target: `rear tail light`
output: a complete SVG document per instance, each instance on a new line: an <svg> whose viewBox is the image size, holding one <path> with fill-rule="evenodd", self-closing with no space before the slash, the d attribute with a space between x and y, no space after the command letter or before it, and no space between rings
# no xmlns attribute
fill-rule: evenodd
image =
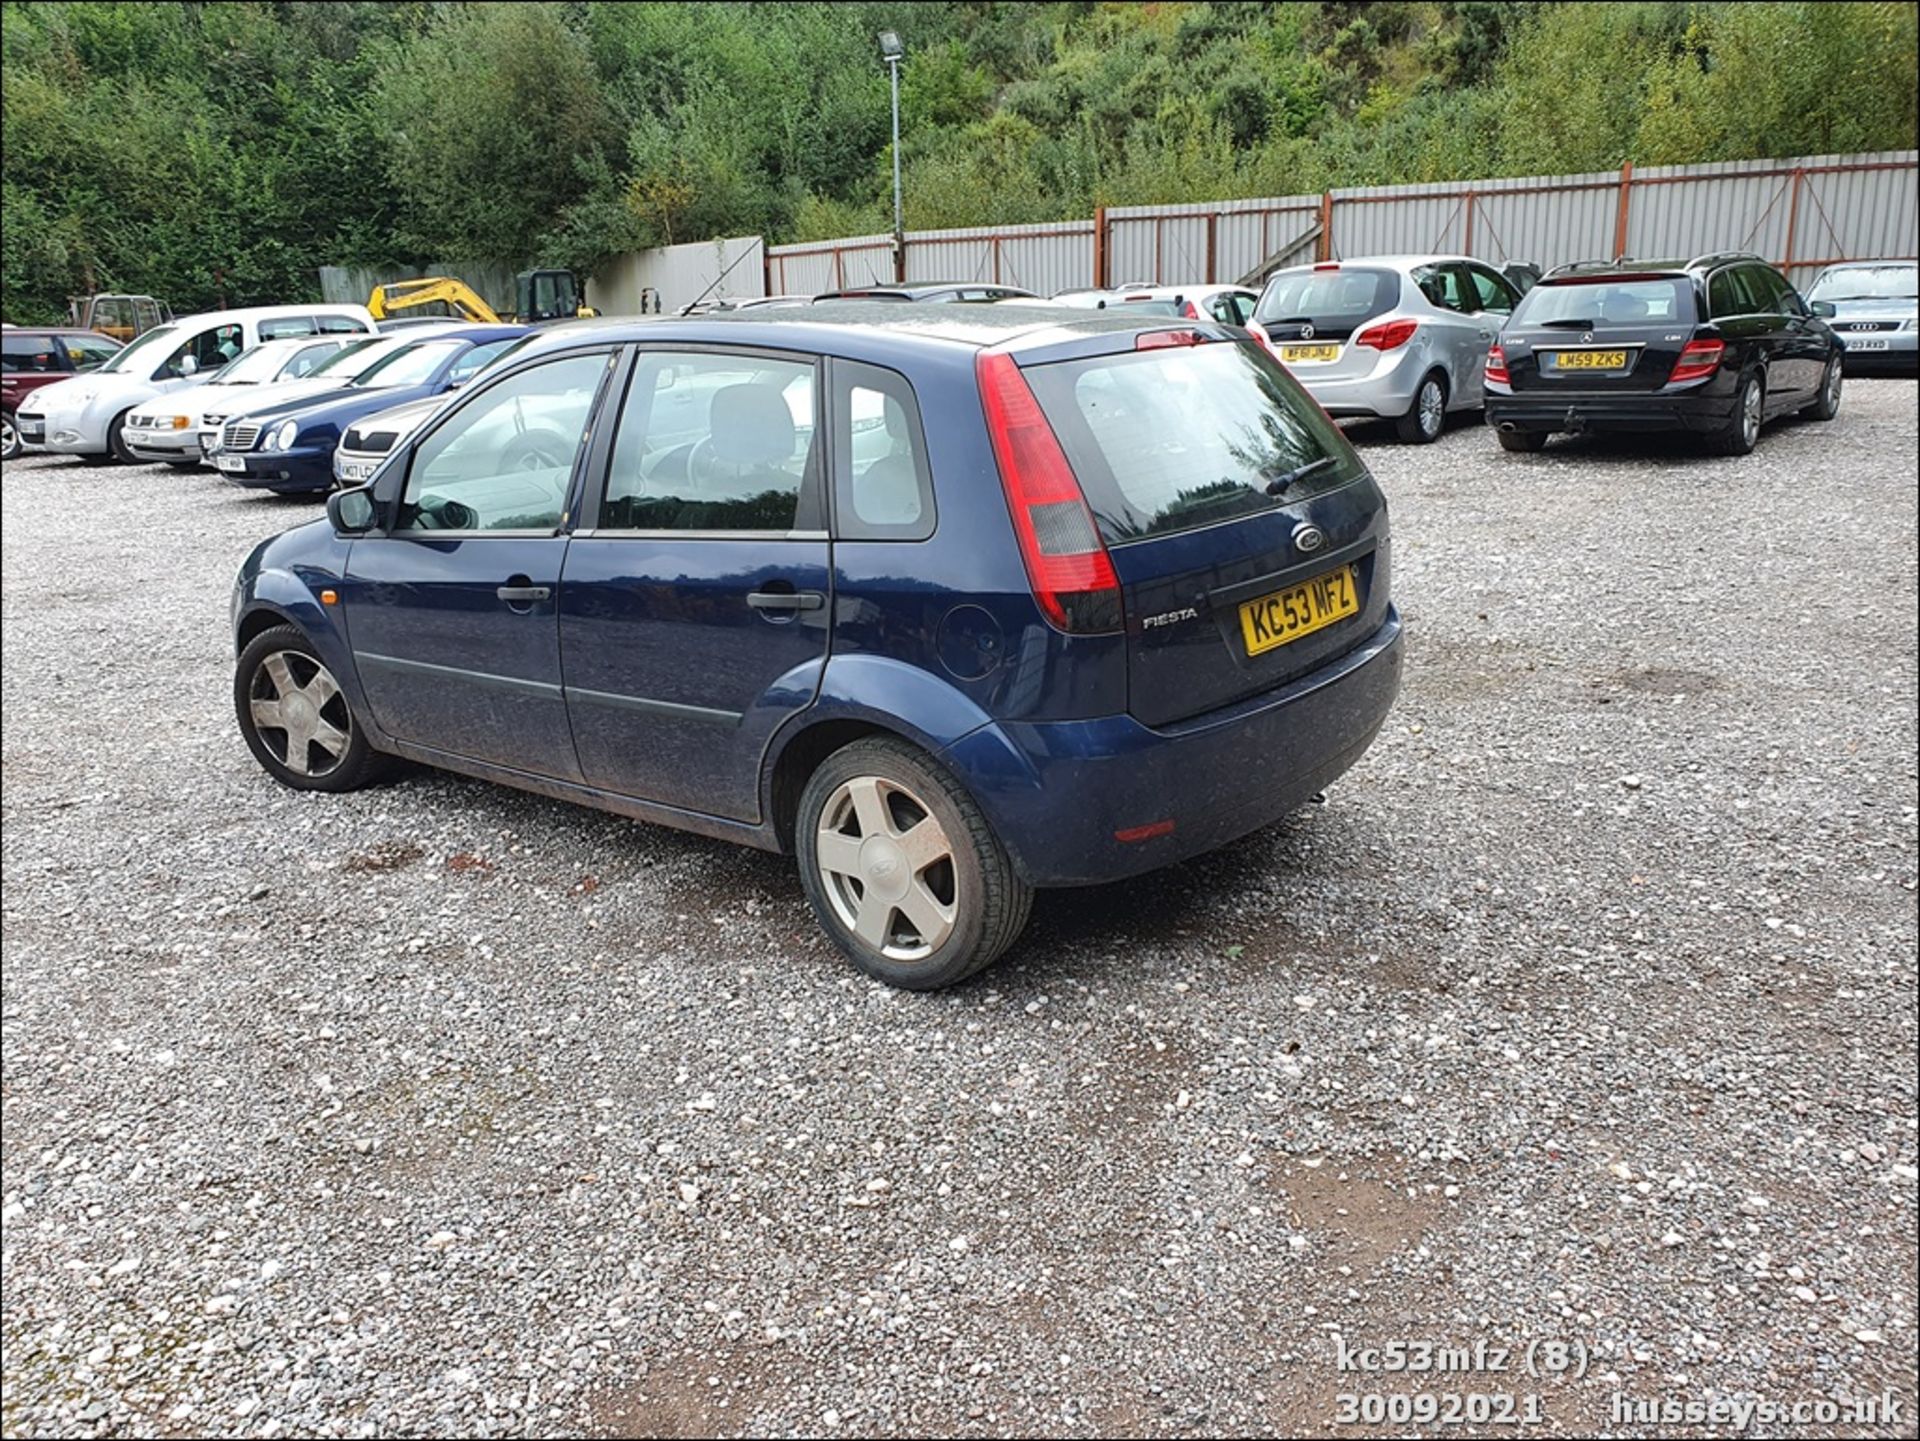
<svg viewBox="0 0 1920 1441"><path fill-rule="evenodd" d="M1180 314L1183 318L1197 320L1201 318L1200 314L1194 303L1190 301L1183 301L1181 305Z"/></svg>
<svg viewBox="0 0 1920 1441"><path fill-rule="evenodd" d="M1724 342L1717 339L1697 340L1687 342L1680 354L1669 377L1669 383L1698 380L1712 375L1721 364L1725 350Z"/></svg>
<svg viewBox="0 0 1920 1441"><path fill-rule="evenodd" d="M1503 349L1499 344L1494 344L1489 350L1484 374L1487 381L1505 384L1511 383L1511 379Z"/></svg>
<svg viewBox="0 0 1920 1441"><path fill-rule="evenodd" d="M1354 337L1352 344L1385 352L1400 348L1412 339L1418 327L1418 322L1409 318L1387 322L1367 328Z"/></svg>
<svg viewBox="0 0 1920 1441"><path fill-rule="evenodd" d="M1063 450L1011 355L984 352L976 365L987 425L1034 598L1052 625L1071 634L1119 631L1123 622L1120 586L1090 510Z"/></svg>

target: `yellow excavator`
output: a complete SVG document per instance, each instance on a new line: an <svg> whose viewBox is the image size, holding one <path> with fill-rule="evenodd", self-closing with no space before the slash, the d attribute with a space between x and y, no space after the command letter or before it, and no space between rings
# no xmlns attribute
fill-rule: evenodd
<svg viewBox="0 0 1920 1441"><path fill-rule="evenodd" d="M460 279L449 277L428 277L375 286L369 298L368 309L376 321L386 318L394 312L436 303L445 304L455 317L470 323L518 322L536 324L555 320L597 316L598 311L580 302L580 286L572 272L562 269L539 269L522 272L516 276L517 312L501 315Z"/></svg>

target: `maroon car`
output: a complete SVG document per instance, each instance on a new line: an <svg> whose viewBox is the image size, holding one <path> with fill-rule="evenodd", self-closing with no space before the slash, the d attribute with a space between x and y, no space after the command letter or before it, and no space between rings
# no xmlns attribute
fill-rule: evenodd
<svg viewBox="0 0 1920 1441"><path fill-rule="evenodd" d="M94 370L122 348L120 341L92 331L72 328L34 328L10 326L0 332L0 457L13 460L23 447L15 412L27 395L41 386Z"/></svg>

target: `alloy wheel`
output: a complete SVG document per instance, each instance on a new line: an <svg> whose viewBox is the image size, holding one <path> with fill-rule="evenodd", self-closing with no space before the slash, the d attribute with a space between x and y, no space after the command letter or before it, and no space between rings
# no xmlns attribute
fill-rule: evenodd
<svg viewBox="0 0 1920 1441"><path fill-rule="evenodd" d="M267 750L289 770L301 776L322 777L337 769L345 758L352 739L352 716L335 677L313 657L291 649L268 654L256 668L250 688L248 713Z"/></svg>
<svg viewBox="0 0 1920 1441"><path fill-rule="evenodd" d="M1825 403L1829 413L1837 411L1840 405L1843 382L1842 366L1839 359L1830 361L1825 379Z"/></svg>
<svg viewBox="0 0 1920 1441"><path fill-rule="evenodd" d="M0 420L0 457L8 459L14 458L20 452L21 446L15 421L11 415L4 415Z"/></svg>
<svg viewBox="0 0 1920 1441"><path fill-rule="evenodd" d="M1418 399L1420 425L1423 433L1429 436L1435 436L1439 434L1444 422L1444 397L1438 380L1428 379L1422 386Z"/></svg>
<svg viewBox="0 0 1920 1441"><path fill-rule="evenodd" d="M858 776L838 786L820 812L815 849L821 881L836 916L861 941L891 961L910 962L926 959L952 935L957 921L957 880L951 840L928 806L905 786L878 776Z"/></svg>
<svg viewBox="0 0 1920 1441"><path fill-rule="evenodd" d="M1748 447L1756 443L1761 429L1762 391L1758 382L1750 382L1743 392L1741 422L1743 436Z"/></svg>

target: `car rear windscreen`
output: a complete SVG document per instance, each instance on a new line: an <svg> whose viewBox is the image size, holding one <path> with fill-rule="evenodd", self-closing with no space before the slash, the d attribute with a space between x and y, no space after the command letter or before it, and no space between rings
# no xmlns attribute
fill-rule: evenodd
<svg viewBox="0 0 1920 1441"><path fill-rule="evenodd" d="M1534 287L1523 298L1509 324L1514 327L1553 326L1570 329L1576 322L1591 327L1674 324L1691 325L1697 320L1692 283L1684 278L1656 277L1550 281Z"/></svg>
<svg viewBox="0 0 1920 1441"><path fill-rule="evenodd" d="M1263 349L1250 342L1220 342L1168 347L1025 367L1022 371L1078 478L1104 538L1111 545L1188 530L1269 510L1349 482L1363 471L1359 460L1333 423ZM1294 479L1279 495L1269 493L1269 484L1324 458L1330 462Z"/></svg>
<svg viewBox="0 0 1920 1441"><path fill-rule="evenodd" d="M1271 280L1257 303L1254 319L1263 325L1311 324L1318 333L1353 331L1367 321L1396 307L1400 298L1400 276L1396 271L1368 268L1343 268L1335 270L1303 270L1282 273Z"/></svg>

